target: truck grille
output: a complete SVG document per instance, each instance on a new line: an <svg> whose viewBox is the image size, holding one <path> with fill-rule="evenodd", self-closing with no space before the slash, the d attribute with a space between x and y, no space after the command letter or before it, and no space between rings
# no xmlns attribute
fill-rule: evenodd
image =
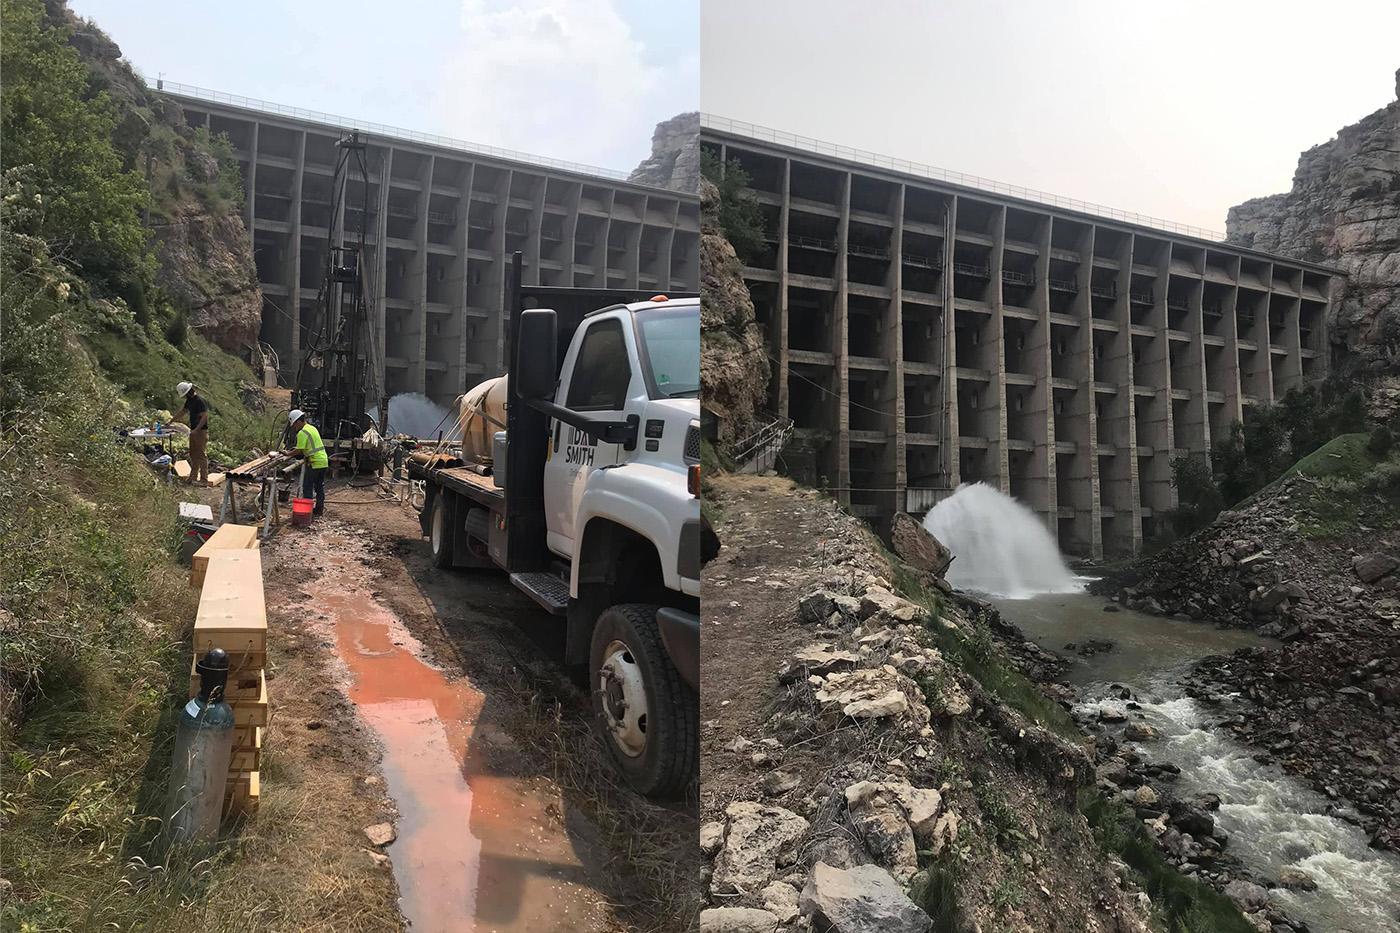
<svg viewBox="0 0 1400 933"><path fill-rule="evenodd" d="M701 454L701 445L700 430L698 426L694 425L689 427L685 440L684 449L684 458L688 461L699 462Z"/></svg>

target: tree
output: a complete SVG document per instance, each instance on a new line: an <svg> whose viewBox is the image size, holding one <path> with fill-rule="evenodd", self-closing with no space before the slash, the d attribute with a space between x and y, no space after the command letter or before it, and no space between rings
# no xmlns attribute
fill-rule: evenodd
<svg viewBox="0 0 1400 933"><path fill-rule="evenodd" d="M719 221L725 237L734 248L740 260L746 263L765 248L765 223L761 206L748 190L750 178L736 159L723 164L718 157L708 152L702 152L702 174L719 189L720 200Z"/></svg>
<svg viewBox="0 0 1400 933"><path fill-rule="evenodd" d="M1186 536L1211 523L1224 506L1221 493L1212 477L1210 466L1202 456L1188 454L1176 457L1172 462L1172 483L1178 494L1178 505L1172 512L1170 518L1173 530L1179 536Z"/></svg>
<svg viewBox="0 0 1400 933"><path fill-rule="evenodd" d="M139 211L148 197L143 178L123 168L123 160L111 141L118 122L115 108L106 92L92 90L89 70L68 42L67 27L47 21L41 0L3 0L4 41L0 53L0 136L4 141L0 167L33 166L31 180L42 199L42 209L31 216L31 228L20 231L45 239L55 254L95 277L115 295L141 299L154 269Z"/></svg>

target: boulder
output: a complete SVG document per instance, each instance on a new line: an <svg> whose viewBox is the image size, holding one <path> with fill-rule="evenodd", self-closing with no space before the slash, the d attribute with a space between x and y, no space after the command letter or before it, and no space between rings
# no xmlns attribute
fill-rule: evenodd
<svg viewBox="0 0 1400 933"><path fill-rule="evenodd" d="M850 810L851 823L875 862L884 867L905 886L918 871L918 853L912 828L903 811L890 794L875 793L866 796Z"/></svg>
<svg viewBox="0 0 1400 933"><path fill-rule="evenodd" d="M1156 730L1146 723L1132 722L1127 725L1123 734L1124 739L1128 741L1141 742L1155 740L1158 736Z"/></svg>
<svg viewBox="0 0 1400 933"><path fill-rule="evenodd" d="M1233 901L1243 910L1248 911L1258 910L1268 904L1268 893L1266 889L1257 884L1239 879L1235 879L1225 886L1223 893Z"/></svg>
<svg viewBox="0 0 1400 933"><path fill-rule="evenodd" d="M774 877L778 868L793 864L797 857L799 843L808 831L809 825L806 819L784 808L764 805L749 800L731 803L726 810L727 827L723 844L716 858L710 887L715 894L755 897Z"/></svg>
<svg viewBox="0 0 1400 933"><path fill-rule="evenodd" d="M781 922L778 916L766 910L746 907L719 907L701 911L699 919L699 933L773 933Z"/></svg>
<svg viewBox="0 0 1400 933"><path fill-rule="evenodd" d="M1279 870L1278 881L1281 887L1292 890L1313 891L1317 888L1316 881L1309 873L1301 869L1289 867Z"/></svg>
<svg viewBox="0 0 1400 933"><path fill-rule="evenodd" d="M822 680L815 689L815 698L824 710L836 712L853 719L875 719L891 717L908 717L918 728L928 724L930 714L916 685L889 665L881 667L834 673Z"/></svg>
<svg viewBox="0 0 1400 933"><path fill-rule="evenodd" d="M1133 800L1136 805L1140 807L1154 807L1159 801L1159 796L1155 790L1148 784L1143 784L1138 787L1134 793Z"/></svg>
<svg viewBox="0 0 1400 933"><path fill-rule="evenodd" d="M723 844L724 834L724 824L718 821L712 821L701 825L699 832L699 844L702 854L708 857L715 855Z"/></svg>
<svg viewBox="0 0 1400 933"><path fill-rule="evenodd" d="M802 622L813 624L824 624L835 609L835 594L822 590L803 596L799 601L799 617Z"/></svg>
<svg viewBox="0 0 1400 933"><path fill-rule="evenodd" d="M776 916L780 922L785 923L795 920L799 913L798 893L792 885L781 881L775 881L764 888L761 894L765 910Z"/></svg>
<svg viewBox="0 0 1400 933"><path fill-rule="evenodd" d="M839 670L854 668L860 660L860 655L850 651L839 650L828 643L810 645L795 652L793 656L794 663L806 669L809 673L823 675Z"/></svg>
<svg viewBox="0 0 1400 933"><path fill-rule="evenodd" d="M1359 579L1368 584L1373 583L1395 571L1400 565L1400 560L1392 555L1379 552L1375 552L1370 554L1358 556L1353 560L1353 569Z"/></svg>
<svg viewBox="0 0 1400 933"><path fill-rule="evenodd" d="M1300 601L1307 595L1307 591L1299 584L1294 582L1276 584L1266 590L1260 597L1257 605L1260 610L1267 612L1272 611L1286 602L1296 603Z"/></svg>
<svg viewBox="0 0 1400 933"><path fill-rule="evenodd" d="M392 844L397 838L396 829L391 823L383 822L365 827L363 831L372 846L381 847Z"/></svg>
<svg viewBox="0 0 1400 933"><path fill-rule="evenodd" d="M804 915L811 917L814 928L836 933L928 933L932 924L929 916L909 899L903 887L883 868L870 865L841 870L818 861L800 898L800 909Z"/></svg>
<svg viewBox="0 0 1400 933"><path fill-rule="evenodd" d="M891 538L894 551L909 565L940 577L944 575L953 558L947 547L911 516L903 512L898 512L892 517Z"/></svg>
<svg viewBox="0 0 1400 933"><path fill-rule="evenodd" d="M1204 839L1214 834L1215 830L1213 817L1202 807L1180 800L1173 800L1168 808L1172 822L1184 832L1188 833L1197 839Z"/></svg>

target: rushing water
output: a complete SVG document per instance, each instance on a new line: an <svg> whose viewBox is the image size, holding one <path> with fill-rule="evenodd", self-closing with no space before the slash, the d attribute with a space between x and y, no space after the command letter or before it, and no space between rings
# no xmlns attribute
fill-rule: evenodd
<svg viewBox="0 0 1400 933"><path fill-rule="evenodd" d="M451 432L455 426L447 423L449 411L420 393L401 393L391 397L389 401L387 429L382 432L386 437L401 434L422 439L436 439L438 430Z"/></svg>
<svg viewBox="0 0 1400 933"><path fill-rule="evenodd" d="M924 526L948 548L955 558L946 576L954 587L1006 598L1021 599L1040 593L1066 593L1080 591L1081 585L1068 569L1051 534L1034 512L1011 497L981 482L960 487L948 498L937 504L924 519Z"/></svg>
<svg viewBox="0 0 1400 933"><path fill-rule="evenodd" d="M1270 642L1252 633L1122 611L1104 612L1105 600L1080 593L998 601L1002 614L1044 647L1071 658L1068 679L1081 688L1082 704L1092 709L1109 697L1110 683L1130 685L1142 709L1136 710L1161 738L1136 746L1147 760L1173 763L1182 771L1171 792L1182 797L1214 792L1223 800L1215 820L1231 837L1229 848L1257 878L1275 879L1284 867L1306 871L1318 884L1316 892L1273 890L1270 894L1289 915L1306 922L1315 933L1400 933L1400 858L1370 849L1363 831L1329 812L1330 801L1275 766L1257 763L1254 753L1212 722L1229 710L1210 710L1183 694L1176 684L1181 673L1198 658ZM1114 648L1087 658L1065 651L1066 643L1082 643L1089 638L1113 641Z"/></svg>

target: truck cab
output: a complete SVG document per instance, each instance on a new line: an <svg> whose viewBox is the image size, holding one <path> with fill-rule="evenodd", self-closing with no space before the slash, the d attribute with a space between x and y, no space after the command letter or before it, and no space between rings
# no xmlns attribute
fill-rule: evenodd
<svg viewBox="0 0 1400 933"><path fill-rule="evenodd" d="M411 474L426 481L422 523L438 566L497 566L509 572L512 583L563 620L566 662L586 665L595 729L621 774L640 792L661 797L683 793L698 773L698 701L700 552L699 447L699 298L659 295L587 307L600 290L516 287L512 303L506 431L495 434L489 478L476 466L446 462L410 465Z"/></svg>

